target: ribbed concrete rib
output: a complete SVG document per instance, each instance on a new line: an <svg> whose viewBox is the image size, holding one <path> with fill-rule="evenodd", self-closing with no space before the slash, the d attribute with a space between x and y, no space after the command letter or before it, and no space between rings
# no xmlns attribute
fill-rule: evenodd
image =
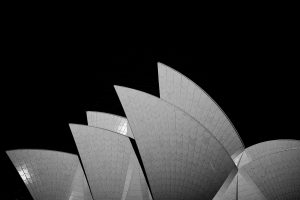
<svg viewBox="0 0 300 200"><path fill-rule="evenodd" d="M232 190L233 185L235 185L237 181L237 176L238 169L236 168L234 168L230 174L229 174L227 178L224 182L222 186L217 193L213 199L214 200L222 200L226 197L229 197L229 199L233 199L232 196L231 190Z"/></svg>
<svg viewBox="0 0 300 200"><path fill-rule="evenodd" d="M92 198L89 187L82 168L81 165L78 165L73 181L72 186L72 192L69 199L67 200L92 200Z"/></svg>
<svg viewBox="0 0 300 200"><path fill-rule="evenodd" d="M237 200L236 196L237 190L236 192L237 188L237 173L234 177L234 178L228 187L226 191L222 196L215 199L212 200Z"/></svg>
<svg viewBox="0 0 300 200"><path fill-rule="evenodd" d="M144 164L149 181L154 200L177 199L212 199L218 191L232 170L236 167L228 153L209 131L200 124L189 115L175 106L148 94L124 87L114 86L124 109Z"/></svg>
<svg viewBox="0 0 300 200"><path fill-rule="evenodd" d="M232 124L226 115L213 99L203 90L197 85L189 79L180 73L169 67L161 63L158 63L159 86L160 90L160 98L161 98L177 106L182 109L188 113L196 119L210 131L224 146L233 159L239 154L243 151L244 147L243 143L240 137Z"/></svg>
<svg viewBox="0 0 300 200"><path fill-rule="evenodd" d="M93 200L88 187L87 182L77 156L73 154L47 150L41 150L24 149L20 150L15 150L7 151L7 154L17 170L26 185L34 200L51 200L55 199L60 200L75 200L79 199L84 200Z"/></svg>
<svg viewBox="0 0 300 200"><path fill-rule="evenodd" d="M255 183L253 182L251 178L250 178L242 172L237 174L238 182L238 187L237 185L238 190L237 192L239 200L267 200Z"/></svg>
<svg viewBox="0 0 300 200"><path fill-rule="evenodd" d="M263 200L267 200L258 188L256 184L246 175L246 178L240 172L238 172L231 183L227 190L220 198L216 199L217 200Z"/></svg>
<svg viewBox="0 0 300 200"><path fill-rule="evenodd" d="M125 180L124 187L121 200L125 200L126 199L129 188L131 182L133 170L134 170L133 161L133 154L132 155L131 153L130 160L127 171Z"/></svg>

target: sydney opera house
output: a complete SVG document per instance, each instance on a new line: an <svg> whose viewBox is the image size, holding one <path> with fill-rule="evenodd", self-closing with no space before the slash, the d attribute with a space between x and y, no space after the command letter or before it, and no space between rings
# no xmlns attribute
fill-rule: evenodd
<svg viewBox="0 0 300 200"><path fill-rule="evenodd" d="M56 151L32 149L20 149L6 151L9 157L33 198L37 200L295 200L300 199L300 140L275 140L263 142L246 148L235 128L221 108L198 86L182 74L163 64L158 63L159 89L159 97L125 87L114 86L127 118L100 112L87 112L88 125L70 124L70 129L77 147L79 155Z"/></svg>

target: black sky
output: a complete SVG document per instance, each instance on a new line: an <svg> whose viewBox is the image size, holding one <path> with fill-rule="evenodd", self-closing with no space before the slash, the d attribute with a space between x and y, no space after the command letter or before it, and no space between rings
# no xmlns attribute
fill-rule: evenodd
<svg viewBox="0 0 300 200"><path fill-rule="evenodd" d="M47 38L16 39L7 50L8 59L7 68L3 73L2 85L3 113L4 119L1 143L1 164L4 168L5 193L8 198L30 199L25 186L5 153L6 150L23 148L48 149L74 153L78 153L67 123L75 123L86 124L85 111L101 111L125 116L123 110L112 85L126 86L159 96L157 69L157 62L161 62L175 69L188 77L206 91L219 105L223 109L238 131L246 147L261 142L274 139L299 139L297 110L299 110L299 74L296 69L297 57L288 40L280 40L276 37L268 34L252 36L250 37L239 37L235 35L227 37L208 39L204 38L202 44L193 44L168 48L160 44L151 45L141 44L136 47L113 45L107 48L92 40L78 41L74 38L64 37L57 40L51 37Z"/></svg>

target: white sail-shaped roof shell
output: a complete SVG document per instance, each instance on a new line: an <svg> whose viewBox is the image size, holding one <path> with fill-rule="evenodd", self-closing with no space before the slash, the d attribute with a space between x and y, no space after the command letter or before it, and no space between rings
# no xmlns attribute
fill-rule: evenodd
<svg viewBox="0 0 300 200"><path fill-rule="evenodd" d="M232 170L236 167L230 156L219 141L203 126L189 115L173 105L151 95L131 89L122 87L114 86L124 109L136 142L144 165L151 189L154 200L177 199L212 199L218 191Z"/></svg>
<svg viewBox="0 0 300 200"><path fill-rule="evenodd" d="M87 111L87 117L88 125L100 128L102 128L133 138L132 132L128 123L127 119L123 117L107 113L99 112L95 112ZM148 186L144 184L146 180L145 179L144 175L137 158L136 153L132 152L130 163L130 165L133 165L134 170L125 176L129 176L126 180L130 181L128 182L129 188L128 186L128 191L126 194L125 198L129 200L133 200L135 199L139 200L144 199L148 199L143 197L138 196L142 194L144 190L148 190L149 194L149 199L152 199Z"/></svg>
<svg viewBox="0 0 300 200"><path fill-rule="evenodd" d="M29 150L25 149L23 150L15 150L7 151L7 154L19 173L34 200L54 200L52 199L61 200L93 200L89 190L87 182L78 158L77 156L72 154L54 151L44 150Z"/></svg>
<svg viewBox="0 0 300 200"><path fill-rule="evenodd" d="M297 199L299 193L289 192L290 188L294 188L293 191L298 191L300 188L300 162L299 160L300 140L273 140L256 144L247 148L242 154L240 162L238 166L240 170L236 176L237 182L236 181L237 187L229 187L223 196L222 200L230 199L230 195L237 191L238 199L243 200L261 200L271 199L277 197L277 199ZM282 193L289 193L289 195L284 196Z"/></svg>
<svg viewBox="0 0 300 200"><path fill-rule="evenodd" d="M246 176L246 178L239 172L238 172L235 177L231 184L228 188L227 190L222 197L221 200L267 200L263 194L261 192L257 186L251 179Z"/></svg>
<svg viewBox="0 0 300 200"><path fill-rule="evenodd" d="M87 114L88 125L91 126L107 129L126 136L133 138L132 132L129 126L127 119L123 117L111 114L99 112L94 112L88 111Z"/></svg>
<svg viewBox="0 0 300 200"><path fill-rule="evenodd" d="M129 200L126 195L133 195L133 199L146 200L150 199L149 193L146 182L131 144L128 137L105 129L81 125L69 124L77 147L93 194L94 200L108 199L113 200ZM140 184L138 189L134 180L139 179Z"/></svg>
<svg viewBox="0 0 300 200"><path fill-rule="evenodd" d="M241 158L241 160L239 166L240 167L252 161L253 160L257 159L260 157L273 153L280 151L288 150L289 149L300 148L300 141L298 140L270 140L272 141L267 141L256 144L246 148Z"/></svg>
<svg viewBox="0 0 300 200"><path fill-rule="evenodd" d="M237 175L236 175L230 184L226 191L221 198L217 198L219 199L224 200L238 200L237 197Z"/></svg>
<svg viewBox="0 0 300 200"><path fill-rule="evenodd" d="M237 174L238 188L237 186L238 192L238 200L267 200L267 199L262 193L255 183L253 182L251 178L250 178L245 174L239 173Z"/></svg>
<svg viewBox="0 0 300 200"><path fill-rule="evenodd" d="M249 177L256 185L262 193L267 199L290 200L299 199L300 195L300 148L293 148L272 153L265 155L254 160L243 166L240 170L241 171L249 176Z"/></svg>
<svg viewBox="0 0 300 200"><path fill-rule="evenodd" d="M228 152L233 158L243 151L244 146L237 132L232 124L225 114L217 104L213 100L208 94L197 85L189 79L180 73L169 67L161 63L158 63L159 86L160 94L160 98L161 98L179 107L192 116L210 131L222 144Z"/></svg>
<svg viewBox="0 0 300 200"><path fill-rule="evenodd" d="M85 175L81 166L82 165L78 165L78 167L74 176L72 184L72 191L69 199L67 200L93 200L91 195L90 191Z"/></svg>

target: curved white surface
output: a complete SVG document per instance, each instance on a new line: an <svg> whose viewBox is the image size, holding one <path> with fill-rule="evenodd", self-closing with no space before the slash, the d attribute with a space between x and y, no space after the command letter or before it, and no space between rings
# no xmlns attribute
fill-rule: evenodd
<svg viewBox="0 0 300 200"><path fill-rule="evenodd" d="M220 199L223 200L267 200L263 194L261 192L257 186L247 175L243 175L239 172L238 172L225 193L224 194ZM246 176L246 178L243 177Z"/></svg>
<svg viewBox="0 0 300 200"><path fill-rule="evenodd" d="M173 105L151 95L131 89L117 86L114 86L124 109L138 147L147 175L154 200L177 199L212 199L218 191L232 170L236 168L235 164L225 149L213 135L193 118Z"/></svg>
<svg viewBox="0 0 300 200"><path fill-rule="evenodd" d="M54 200L52 199L61 200L93 200L88 187L87 182L77 156L72 154L54 151L44 150L33 150L25 149L23 150L15 150L7 151L7 154L19 173L31 194L34 200Z"/></svg>
<svg viewBox="0 0 300 200"><path fill-rule="evenodd" d="M128 137L105 129L98 128L81 125L69 124L84 167L93 195L96 200L108 199L113 200L129 200L128 198L143 200L149 200L149 194L145 178L139 165ZM136 183L140 180L140 184Z"/></svg>
<svg viewBox="0 0 300 200"><path fill-rule="evenodd" d="M237 174L232 181L228 188L221 198L217 198L219 199L224 200L238 200L237 197Z"/></svg>
<svg viewBox="0 0 300 200"><path fill-rule="evenodd" d="M273 153L268 154L250 162L242 167L240 170L250 178L255 184L266 198L266 199L287 200L294 200L300 198L300 151L299 147L294 149L289 149Z"/></svg>
<svg viewBox="0 0 300 200"><path fill-rule="evenodd" d="M255 183L246 175L242 175L242 173L238 173L237 178L238 176L237 182L238 180L238 187L237 185L238 195L238 200L267 200Z"/></svg>
<svg viewBox="0 0 300 200"><path fill-rule="evenodd" d="M94 112L88 111L87 113L88 125L100 128L103 128L120 134L125 135L131 138L134 138L131 131L130 127L126 118L111 114L107 113L99 112ZM149 189L147 185L144 185L145 181L145 178L135 153L133 151L132 153L130 163L132 166L133 164L134 169L130 176L129 177L127 173L128 179L125 180L129 180L128 185L130 185L130 187L128 187L128 191L124 197L125 198L129 200L133 200L135 199L139 200L144 199L149 199L146 197L140 197L139 195L143 194L142 191L146 190L148 191L150 196L149 198L152 199Z"/></svg>
<svg viewBox="0 0 300 200"><path fill-rule="evenodd" d="M98 127L110 130L132 138L134 138L132 134L132 132L129 126L127 119L123 117L111 114L100 112L96 112L88 111L87 114L88 125L91 126Z"/></svg>
<svg viewBox="0 0 300 200"><path fill-rule="evenodd" d="M250 162L266 155L276 152L287 150L289 149L300 148L300 141L298 140L272 140L270 141L262 142L249 147L246 149L245 150L243 155L242 156L239 167L241 167Z"/></svg>
<svg viewBox="0 0 300 200"><path fill-rule="evenodd" d="M160 98L161 98L179 107L199 121L202 124L223 144L225 148L232 157L234 159L237 155L243 151L244 146L237 132L232 124L225 114L218 105L214 102L212 98L205 93L201 88L189 79L180 73L169 67L161 63L158 63L159 86L160 92Z"/></svg>

